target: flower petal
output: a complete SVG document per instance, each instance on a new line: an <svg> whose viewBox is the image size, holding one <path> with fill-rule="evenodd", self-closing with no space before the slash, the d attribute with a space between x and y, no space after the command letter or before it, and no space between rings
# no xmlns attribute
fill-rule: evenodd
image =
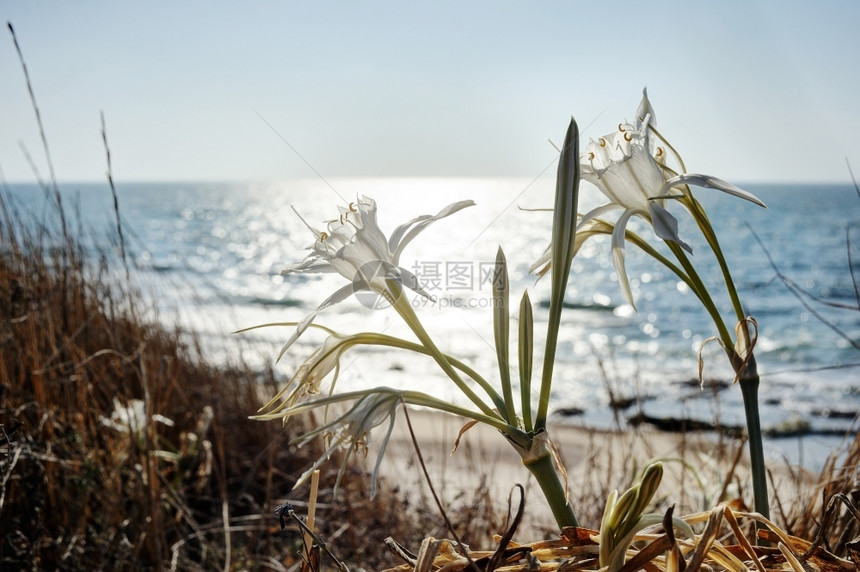
<svg viewBox="0 0 860 572"><path fill-rule="evenodd" d="M612 259L623 295L629 305L636 309L625 266L625 235L627 223L631 217L636 211L628 209L619 218L613 230L611 242Z"/></svg>
<svg viewBox="0 0 860 572"><path fill-rule="evenodd" d="M419 278L407 270L401 267L397 267L397 271L398 275L397 280L402 285L419 294L423 297L433 302L436 301L435 297L428 292L421 286Z"/></svg>
<svg viewBox="0 0 860 572"><path fill-rule="evenodd" d="M622 208L618 203L607 203L590 211L584 215L578 215L578 219L573 250L574 258L578 252L588 238L598 234L611 234L613 226L610 224L597 218L605 213ZM551 268L550 257L551 259L551 248L549 245L542 254L528 269L528 273L536 273L539 278L543 277Z"/></svg>
<svg viewBox="0 0 860 572"><path fill-rule="evenodd" d="M322 302L318 307L316 311L320 311L328 307L338 303L348 298L349 296L357 291L368 289L370 289L359 280L355 280L350 284L342 287L337 290Z"/></svg>
<svg viewBox="0 0 860 572"><path fill-rule="evenodd" d="M431 215L424 214L416 217L402 224L395 228L390 237L388 242L389 250L393 252L397 251L397 248L404 234L414 225L431 218Z"/></svg>
<svg viewBox="0 0 860 572"><path fill-rule="evenodd" d="M643 90L643 97L637 110L636 116L637 128L640 128L645 120L646 116L650 116L649 125L655 128L657 124L655 111L654 110L647 95L647 86Z"/></svg>
<svg viewBox="0 0 860 572"><path fill-rule="evenodd" d="M338 271L328 262L315 254L311 254L303 260L281 271L280 274L285 275L292 273L330 273Z"/></svg>
<svg viewBox="0 0 860 572"><path fill-rule="evenodd" d="M547 245L547 247L541 256L529 267L528 272L532 273L536 272L539 278L546 274L551 269L551 265L549 264L551 256L551 247Z"/></svg>
<svg viewBox="0 0 860 572"><path fill-rule="evenodd" d="M619 203L607 203L589 211L580 217L577 226L577 232L579 232L582 227L593 219L595 219L610 211L623 208Z"/></svg>
<svg viewBox="0 0 860 572"><path fill-rule="evenodd" d="M376 202L370 197L362 196L358 202L358 220L356 224L361 235L361 240L358 242L365 242L370 245L371 249L382 259L390 255L390 251L384 234L378 226L376 214L377 212ZM344 219L351 222L353 219L348 216Z"/></svg>
<svg viewBox="0 0 860 572"><path fill-rule="evenodd" d="M389 249L393 254L393 258L396 264L405 246L430 224L438 220L446 217L464 208L475 205L475 202L471 200L466 200L453 203L443 208L440 212L433 216L424 215L399 226L392 234L389 240Z"/></svg>
<svg viewBox="0 0 860 572"><path fill-rule="evenodd" d="M659 238L675 242L685 250L691 254L693 253L692 248L678 237L678 221L671 213L653 200L649 205L649 208L652 221L652 225L655 233Z"/></svg>
<svg viewBox="0 0 860 572"><path fill-rule="evenodd" d="M307 316L298 323L296 330L284 345L279 353L277 357L276 362L280 360L287 350L304 332L311 324L317 315L317 311L315 311Z"/></svg>
<svg viewBox="0 0 860 572"><path fill-rule="evenodd" d="M682 174L666 181L660 194L661 195L671 188L683 185L693 185L706 188L711 188L719 190L740 198L747 200L764 208L768 207L754 195L728 182L712 176L699 174L687 173L689 174Z"/></svg>

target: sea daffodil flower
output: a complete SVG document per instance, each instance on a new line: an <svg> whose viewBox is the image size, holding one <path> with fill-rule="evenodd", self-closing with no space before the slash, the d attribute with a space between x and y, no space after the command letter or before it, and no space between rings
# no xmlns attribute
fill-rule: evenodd
<svg viewBox="0 0 860 572"><path fill-rule="evenodd" d="M339 207L339 216L328 222L326 231L318 231L302 219L314 235L316 241L307 248L312 251L304 260L285 269L280 274L336 272L349 280L349 284L337 290L319 305L315 311L300 322L296 331L284 346L282 353L306 330L320 310L344 300L351 294L361 291L371 291L392 303L400 294L392 290L391 283L407 287L428 298L433 298L421 288L416 277L399 266L399 259L405 247L423 230L432 223L474 204L471 200L461 201L450 204L435 215L423 215L399 225L388 239L378 226L376 201L364 195L346 207Z"/></svg>
<svg viewBox="0 0 860 572"><path fill-rule="evenodd" d="M647 221L659 238L673 242L692 254L692 248L678 237L678 221L665 207L666 200L683 198L691 185L715 189L750 201L764 207L764 203L753 195L732 184L712 176L686 173L682 161L672 147L655 129L656 121L653 108L647 96L647 91L643 90L643 97L633 124L621 123L616 131L591 141L580 156L581 177L596 186L610 201L583 214L579 224L582 225L613 210L624 210L614 225L611 243L613 261L625 299L634 306L632 294L624 263L625 230L630 219L637 216ZM670 151L679 164L677 170L666 165Z"/></svg>
<svg viewBox="0 0 860 572"><path fill-rule="evenodd" d="M767 488L757 398L759 378L753 353L754 337L750 336L748 324L754 324L745 312L715 232L704 210L692 195L690 185L716 189L766 207L757 197L723 180L707 175L687 173L684 163L677 151L656 128L654 110L644 89L643 96L633 124L619 124L617 131L590 142L579 161L582 178L594 184L610 201L581 216L577 228L577 236L605 232L602 222L611 227L611 241L613 262L624 297L631 306L635 306L624 262L624 242L629 239L679 276L694 292L714 321L719 337L742 388L747 423L756 511L768 515ZM704 282L687 255L693 250L678 237L678 220L665 208L666 200L675 200L687 210L699 228L712 251L721 270L739 328L736 342ZM655 250L637 235L627 231L627 224L634 215L646 220L659 238L663 239L678 261L677 266ZM624 210L614 225L601 219L603 214L616 209ZM671 158L676 167L671 167L666 163Z"/></svg>

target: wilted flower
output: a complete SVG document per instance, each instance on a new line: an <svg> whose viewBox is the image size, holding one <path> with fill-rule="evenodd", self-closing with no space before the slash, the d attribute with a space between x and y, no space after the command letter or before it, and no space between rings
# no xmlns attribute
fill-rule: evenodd
<svg viewBox="0 0 860 572"><path fill-rule="evenodd" d="M427 297L432 298L420 286L416 277L399 266L399 259L405 247L429 224L474 204L471 200L457 202L449 205L433 216L424 214L397 227L388 240L377 224L375 201L368 197L361 197L346 207L339 207L339 216L328 222L326 231L317 231L305 222L315 237L315 242L308 247L313 252L302 261L284 270L282 274L301 273L337 272L350 281L349 285L340 288L320 304L316 311L300 322L296 332L285 345L285 349L295 341L314 319L318 311L344 300L351 294L361 291L371 291L392 303L400 294L392 290L391 283L405 286Z"/></svg>
<svg viewBox="0 0 860 572"><path fill-rule="evenodd" d="M319 434L328 437L329 446L313 465L300 476L295 486L300 486L337 448L345 451L336 482L336 489L345 471L352 453L358 452L364 456L367 455L371 431L388 419L389 426L380 447L371 482L371 495L375 495L378 470L392 432L396 416L396 409L401 402L401 393L391 389L379 388L375 390L342 395L341 400L356 399L349 410L335 419L303 435L296 440L296 444L304 444ZM299 406L293 414L301 410Z"/></svg>
<svg viewBox="0 0 860 572"><path fill-rule="evenodd" d="M298 368L288 383L279 393L260 409L260 411L271 412L290 407L305 398L319 393L321 382L334 370L333 386L337 378L340 367L340 358L347 349L358 342L358 336L348 336L339 334L326 328L329 334L322 346L318 347ZM292 388L288 396L286 393Z"/></svg>

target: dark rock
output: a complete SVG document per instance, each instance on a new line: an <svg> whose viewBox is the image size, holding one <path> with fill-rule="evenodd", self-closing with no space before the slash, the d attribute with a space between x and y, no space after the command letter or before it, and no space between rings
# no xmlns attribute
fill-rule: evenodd
<svg viewBox="0 0 860 572"><path fill-rule="evenodd" d="M738 426L717 425L709 422L683 418L677 418L669 417L665 418L650 416L641 412L628 418L628 423L633 426L636 427L644 423L651 425L662 431L679 433L683 433L697 431L706 431L721 432L726 435L734 437L742 436L744 429Z"/></svg>
<svg viewBox="0 0 860 572"><path fill-rule="evenodd" d="M567 417L578 416L582 415L586 412L584 409L576 407L567 407L563 408L560 408L555 411L556 414Z"/></svg>

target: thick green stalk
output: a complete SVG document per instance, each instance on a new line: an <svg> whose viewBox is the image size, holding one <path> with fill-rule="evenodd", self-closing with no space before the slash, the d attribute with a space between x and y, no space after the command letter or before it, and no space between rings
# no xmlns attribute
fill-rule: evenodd
<svg viewBox="0 0 860 572"><path fill-rule="evenodd" d="M754 355L740 356L734 347L727 345L726 352L739 380L742 393L748 437L755 510L769 518L769 503L766 471L759 410L758 391L760 381ZM687 195L689 208L713 252L722 272L728 293L737 319L741 324L746 318L745 313L727 263L709 219L701 206L688 191ZM752 350L746 325L737 334L743 338L738 345L748 352Z"/></svg>
<svg viewBox="0 0 860 572"><path fill-rule="evenodd" d="M741 388L744 405L745 417L749 441L749 450L753 488L755 510L769 519L769 504L766 467L764 455L759 409L758 390L760 382L754 356L751 355L743 369L739 383Z"/></svg>
<svg viewBox="0 0 860 572"><path fill-rule="evenodd" d="M769 504L758 401L759 377L756 370L754 356L751 355L744 369L739 381L744 402L745 418L749 440L749 451L751 463L755 509L766 517L769 513ZM743 365L743 358L737 355L731 335L706 287L683 250L675 243L667 240L667 244L683 267L684 272L661 255L638 236L628 231L626 235L627 240L635 244L663 264L689 285L711 317L718 330L731 364L737 374ZM743 320L742 307L727 264L720 248L714 232L703 212L691 209L702 231L715 254L725 279L727 288L738 319ZM695 206L702 209L696 201Z"/></svg>
<svg viewBox="0 0 860 572"><path fill-rule="evenodd" d="M578 521L568 501L565 489L555 468L551 454L547 451L539 456L529 459L524 459L523 463L537 481L553 513L559 529L569 526L579 526Z"/></svg>
<svg viewBox="0 0 860 572"><path fill-rule="evenodd" d="M740 357L731 342L731 337L711 301L710 306L699 296L718 328L731 364L739 378L744 403L745 417L749 441L749 450L752 475L755 510L769 518L769 504L758 400L758 390L760 381L746 326L738 334L744 336L742 347L750 355ZM723 276L738 323L743 323L746 318L745 312L715 232L702 206L692 195L688 187L684 193L686 204L715 255ZM676 150L653 127L649 127L672 152L679 162L683 173L687 169ZM678 255L680 248L672 250Z"/></svg>
<svg viewBox="0 0 860 572"><path fill-rule="evenodd" d="M739 356L729 333L711 298L707 295L708 301L700 298L713 319L718 328L731 364L739 380L742 393L748 437L755 510L769 518L769 505L767 481L759 410L758 393L760 382L754 357L751 352L748 356ZM688 195L692 212L702 232L714 253L723 275L736 317L741 324L745 319L744 310L723 253L709 220L698 202ZM700 281L683 251L677 245L669 244L673 251L692 278ZM752 352L746 325L738 335L744 337L741 347Z"/></svg>

